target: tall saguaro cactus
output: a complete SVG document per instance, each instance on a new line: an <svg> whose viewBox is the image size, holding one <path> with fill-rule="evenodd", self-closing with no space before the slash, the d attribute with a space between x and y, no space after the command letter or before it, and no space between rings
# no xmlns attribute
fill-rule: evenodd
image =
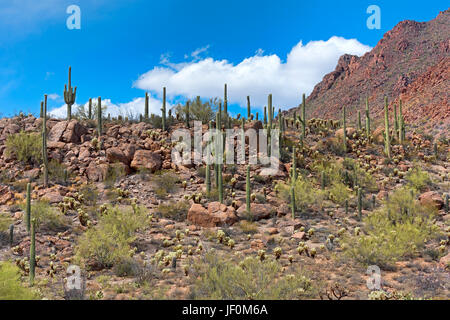
<svg viewBox="0 0 450 320"><path fill-rule="evenodd" d="M30 232L31 216L31 184L29 183L27 184L26 193L27 191L26 198L26 207L25 218L27 231Z"/></svg>
<svg viewBox="0 0 450 320"><path fill-rule="evenodd" d="M250 165L247 166L246 175L246 209L248 214L250 214L251 210L250 202L251 200L251 195L250 176Z"/></svg>
<svg viewBox="0 0 450 320"><path fill-rule="evenodd" d="M269 94L268 97L268 120L269 130L273 129L272 128L272 119L273 121L272 115L273 117L272 110L272 94ZM269 133L270 135L270 130Z"/></svg>
<svg viewBox="0 0 450 320"><path fill-rule="evenodd" d="M370 122L370 112L369 107L368 98L366 98L366 107L365 111L366 115L366 132L367 138L369 138L371 133Z"/></svg>
<svg viewBox="0 0 450 320"><path fill-rule="evenodd" d="M161 109L162 113L162 130L165 131L166 129L166 87L163 87L163 104Z"/></svg>
<svg viewBox="0 0 450 320"><path fill-rule="evenodd" d="M296 159L296 149L297 148L293 147L292 156L292 177L292 183L294 184L297 179Z"/></svg>
<svg viewBox="0 0 450 320"><path fill-rule="evenodd" d="M347 140L346 123L346 108L344 105L343 110L343 147L345 152L347 152Z"/></svg>
<svg viewBox="0 0 450 320"><path fill-rule="evenodd" d="M295 190L293 184L291 187L291 205L292 219L295 219L295 209L296 205L295 200Z"/></svg>
<svg viewBox="0 0 450 320"><path fill-rule="evenodd" d="M146 92L145 95L145 100L144 115L144 119L147 121L149 118L149 99L148 92Z"/></svg>
<svg viewBox="0 0 450 320"><path fill-rule="evenodd" d="M66 83L64 90L64 98L65 102L67 105L67 120L71 120L72 116L71 113L72 105L75 103L77 87L73 89L71 86L71 67L69 67L68 86Z"/></svg>
<svg viewBox="0 0 450 320"><path fill-rule="evenodd" d="M97 130L98 136L99 138L102 134L102 110L101 101L101 97L98 97L97 112Z"/></svg>
<svg viewBox="0 0 450 320"><path fill-rule="evenodd" d="M88 119L92 119L92 98L89 99L88 108Z"/></svg>
<svg viewBox="0 0 450 320"><path fill-rule="evenodd" d="M247 118L250 119L251 115L251 107L250 100L250 96L247 96Z"/></svg>
<svg viewBox="0 0 450 320"><path fill-rule="evenodd" d="M385 104L384 108L385 118L385 151L386 155L390 160L391 156L391 148L390 139L389 124L388 105L388 99L386 95L385 97Z"/></svg>
<svg viewBox="0 0 450 320"><path fill-rule="evenodd" d="M398 133L399 143L402 144L403 144L405 137L405 133L404 120L402 110L402 102L400 99L399 104L399 128Z"/></svg>
<svg viewBox="0 0 450 320"><path fill-rule="evenodd" d="M189 128L190 128L190 104L188 100L186 103L186 114L185 119L186 127Z"/></svg>
<svg viewBox="0 0 450 320"><path fill-rule="evenodd" d="M30 241L30 259L29 278L31 287L34 284L35 272L36 259L35 248L35 234L36 222L34 218L33 218L31 222Z"/></svg>
<svg viewBox="0 0 450 320"><path fill-rule="evenodd" d="M307 124L306 117L306 98L304 93L302 96L302 117L301 121L302 125L302 139L305 140L306 136L306 122Z"/></svg>
<svg viewBox="0 0 450 320"><path fill-rule="evenodd" d="M48 188L48 165L47 144L47 95L44 95L43 119L42 126L42 148L43 164L44 184L44 188Z"/></svg>
<svg viewBox="0 0 450 320"><path fill-rule="evenodd" d="M227 89L227 84L225 84L224 87L224 113L227 117L228 113L228 106Z"/></svg>

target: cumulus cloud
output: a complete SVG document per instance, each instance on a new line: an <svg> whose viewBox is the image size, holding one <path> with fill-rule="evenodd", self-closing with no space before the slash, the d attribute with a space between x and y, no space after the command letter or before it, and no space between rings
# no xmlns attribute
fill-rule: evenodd
<svg viewBox="0 0 450 320"><path fill-rule="evenodd" d="M245 59L238 64L234 64L226 60L216 60L210 57L199 59L199 54L207 51L208 47L200 48L191 54L192 62L173 63L169 61L169 56L165 55L161 62L162 66L155 67L142 75L134 82L133 86L159 95L163 86L167 87L168 98L183 96L189 99L199 95L204 98L222 97L224 83L228 83L228 98L230 103L234 103L244 106L246 102L246 96L251 95L252 105L261 108L267 103L267 95L272 92L275 106L285 109L298 105L303 93L309 94L317 83L321 81L324 75L334 70L339 57L344 54L352 54L360 56L371 50L370 46L362 44L357 39L345 39L341 37L334 36L326 41L312 41L304 45L301 41L288 52L285 62L275 54L265 55L263 49L258 49L254 56Z"/></svg>
<svg viewBox="0 0 450 320"><path fill-rule="evenodd" d="M144 114L145 104L145 98L141 97L140 98L136 98L129 102L125 103L114 103L109 99L102 99L102 107L106 106L106 110L105 114L110 114L112 118L120 115L124 117L128 116L129 117L138 118L140 114ZM159 115L161 113L162 101L159 100L149 95L149 112ZM65 118L67 115L67 105L65 104L57 108L52 109L49 113L51 117L60 118ZM79 106L78 104L74 104L72 108L75 113ZM166 105L167 108L171 108L172 106L169 102ZM95 99L93 99L93 103L97 103ZM87 107L88 103L86 101L85 106Z"/></svg>

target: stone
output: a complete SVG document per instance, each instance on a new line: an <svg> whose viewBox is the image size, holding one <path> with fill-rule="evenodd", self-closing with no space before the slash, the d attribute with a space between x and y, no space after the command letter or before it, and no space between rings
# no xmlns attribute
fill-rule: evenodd
<svg viewBox="0 0 450 320"><path fill-rule="evenodd" d="M419 198L420 203L425 206L432 206L439 210L443 208L444 202L442 197L438 192L434 191L429 191L420 195Z"/></svg>
<svg viewBox="0 0 450 320"><path fill-rule="evenodd" d="M188 212L187 220L197 226L206 227L213 227L231 225L238 221L238 217L236 216L234 208L226 206L217 202L213 202L208 205L208 209L204 208L202 205L193 203Z"/></svg>
<svg viewBox="0 0 450 320"><path fill-rule="evenodd" d="M160 154L147 150L137 150L134 154L133 160L131 162L130 167L135 170L144 169L146 169L153 173L154 172L161 169L162 163L162 159Z"/></svg>
<svg viewBox="0 0 450 320"><path fill-rule="evenodd" d="M258 221L258 220L270 218L272 214L272 211L270 206L266 204L263 204L251 203L250 207L251 215L254 221ZM245 219L248 215L246 211L246 205L245 203L237 209L237 214L241 219Z"/></svg>

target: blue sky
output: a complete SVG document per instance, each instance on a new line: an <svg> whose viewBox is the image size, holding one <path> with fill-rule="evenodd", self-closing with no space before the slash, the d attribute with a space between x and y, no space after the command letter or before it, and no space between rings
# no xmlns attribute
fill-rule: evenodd
<svg viewBox="0 0 450 320"><path fill-rule="evenodd" d="M273 93L275 105L284 109L294 106L304 92L308 93L324 74L333 70L340 55L346 52L361 55L375 45L385 33L402 20L409 19L424 21L432 19L441 11L448 8L443 1L348 1L344 3L335 1L267 0L214 1L196 0L183 1L177 0L154 1L142 0L15 0L2 0L0 4L0 114L7 116L23 111L37 113L44 93L50 94L49 109L62 107L64 103L62 98L64 85L67 81L68 66L72 65L72 84L78 86L77 103L83 104L91 97L103 96L111 106L111 113L127 110L138 114L143 104L142 97L147 89L152 95L151 110L159 110L162 87L166 85L170 103L198 95L206 98L223 95L223 84L227 81L234 112L239 112L247 94L251 95L255 108L263 106L267 93ZM81 30L70 30L65 26L68 15L65 10L72 3L81 8ZM371 30L366 27L367 7L374 4L381 8L381 30Z"/></svg>

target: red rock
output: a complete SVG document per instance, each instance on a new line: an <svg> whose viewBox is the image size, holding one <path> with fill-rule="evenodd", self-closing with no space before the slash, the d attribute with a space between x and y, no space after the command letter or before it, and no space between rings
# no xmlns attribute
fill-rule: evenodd
<svg viewBox="0 0 450 320"><path fill-rule="evenodd" d="M132 161L130 167L136 170L142 169L143 168L147 169L151 172L154 172L161 169L162 161L161 156L157 153L151 151L145 150L137 150L134 154L133 160Z"/></svg>
<svg viewBox="0 0 450 320"><path fill-rule="evenodd" d="M187 220L194 224L198 226L205 227L215 227L220 226L231 225L238 221L235 211L232 207L227 207L217 202L213 202L209 204L208 209L199 204L193 204L189 210L187 216Z"/></svg>
<svg viewBox="0 0 450 320"><path fill-rule="evenodd" d="M297 232L295 233L290 237L301 240L306 238L305 236L305 232Z"/></svg>
<svg viewBox="0 0 450 320"><path fill-rule="evenodd" d="M433 206L439 210L443 208L444 202L442 196L437 192L433 191L429 191L424 193L419 196L419 200L421 204L426 206L429 205Z"/></svg>
<svg viewBox="0 0 450 320"><path fill-rule="evenodd" d="M252 218L256 221L269 218L271 216L272 212L270 205L266 204L263 204L251 203L250 208ZM239 207L237 211L237 215L242 219L244 219L247 217L246 208L246 204L243 204L243 205Z"/></svg>

